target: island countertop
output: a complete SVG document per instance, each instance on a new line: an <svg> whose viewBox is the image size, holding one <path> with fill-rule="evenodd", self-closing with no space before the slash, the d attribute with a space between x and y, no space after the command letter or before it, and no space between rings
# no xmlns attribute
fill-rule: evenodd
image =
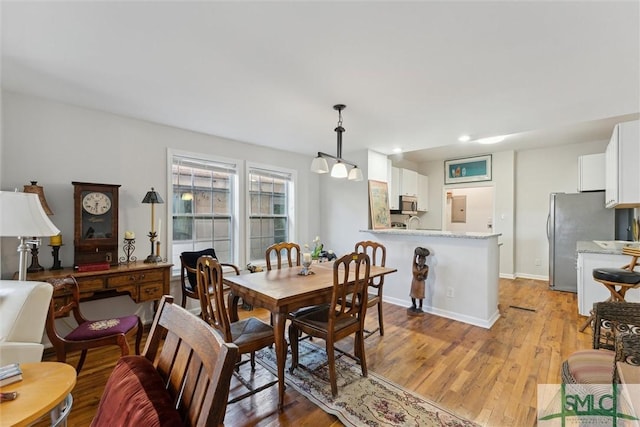
<svg viewBox="0 0 640 427"><path fill-rule="evenodd" d="M377 229L359 230L362 232L366 232L374 234L396 235L409 236L425 236L451 238L468 239L487 239L500 236L501 233L466 232L454 231L449 231L418 229L391 228L389 229Z"/></svg>

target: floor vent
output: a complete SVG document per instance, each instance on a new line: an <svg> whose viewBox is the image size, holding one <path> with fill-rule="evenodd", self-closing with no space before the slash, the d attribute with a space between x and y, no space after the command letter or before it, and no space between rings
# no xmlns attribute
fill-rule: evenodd
<svg viewBox="0 0 640 427"><path fill-rule="evenodd" d="M513 308L526 311L535 312L536 312L536 309L524 307L518 306L510 305L510 308Z"/></svg>

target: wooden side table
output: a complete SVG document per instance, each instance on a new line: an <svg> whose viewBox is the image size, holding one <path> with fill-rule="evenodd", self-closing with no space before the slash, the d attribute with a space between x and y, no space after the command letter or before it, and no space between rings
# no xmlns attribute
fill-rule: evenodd
<svg viewBox="0 0 640 427"><path fill-rule="evenodd" d="M27 426L50 412L54 423L59 413L60 405L66 403L71 406L70 394L76 383L76 371L70 364L55 362L40 362L38 363L28 363L20 364L23 374L23 380L5 386L0 388L1 392L18 392L18 396L15 400L7 401L0 403L0 426Z"/></svg>

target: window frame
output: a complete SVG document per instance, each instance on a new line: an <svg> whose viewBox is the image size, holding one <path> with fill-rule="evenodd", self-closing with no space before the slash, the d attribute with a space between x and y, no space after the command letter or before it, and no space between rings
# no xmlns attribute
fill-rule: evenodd
<svg viewBox="0 0 640 427"><path fill-rule="evenodd" d="M293 169L268 164L252 162L247 161L244 174L245 186L245 221L246 225L245 238L245 259L249 263L265 265L264 251L261 258L251 259L251 220L252 216L251 209L251 184L250 177L252 170L261 170L267 172L273 172L274 174L289 175L287 201L287 227L288 241L295 242L297 237L296 214L297 187L298 187L297 171ZM266 250L266 247L262 249Z"/></svg>
<svg viewBox="0 0 640 427"><path fill-rule="evenodd" d="M174 210L173 203L174 195L173 172L174 159L179 158L192 159L197 162L197 161L235 165L235 173L231 179L233 179L232 188L229 195L229 203L232 204L230 212L231 219L230 232L230 259L222 260L239 266L240 261L241 239L241 230L242 208L240 204L241 194L243 192L242 179L244 175L244 168L243 161L238 159L193 152L172 149L168 147L167 152L167 187L169 192L167 203L167 227L168 241L167 254L170 258L170 262L174 264L172 268L172 276L180 276L180 267L179 254L182 250L176 251L175 246L179 241L173 241L173 225ZM195 244L195 240L191 239L192 244ZM213 247L213 240L210 245ZM210 215L214 216L213 211Z"/></svg>

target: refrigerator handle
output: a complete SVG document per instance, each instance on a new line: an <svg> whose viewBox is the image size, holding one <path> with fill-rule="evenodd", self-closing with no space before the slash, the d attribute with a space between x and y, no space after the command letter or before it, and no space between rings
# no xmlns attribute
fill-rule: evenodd
<svg viewBox="0 0 640 427"><path fill-rule="evenodd" d="M547 238L550 242L550 214L548 214L546 226L546 230Z"/></svg>

